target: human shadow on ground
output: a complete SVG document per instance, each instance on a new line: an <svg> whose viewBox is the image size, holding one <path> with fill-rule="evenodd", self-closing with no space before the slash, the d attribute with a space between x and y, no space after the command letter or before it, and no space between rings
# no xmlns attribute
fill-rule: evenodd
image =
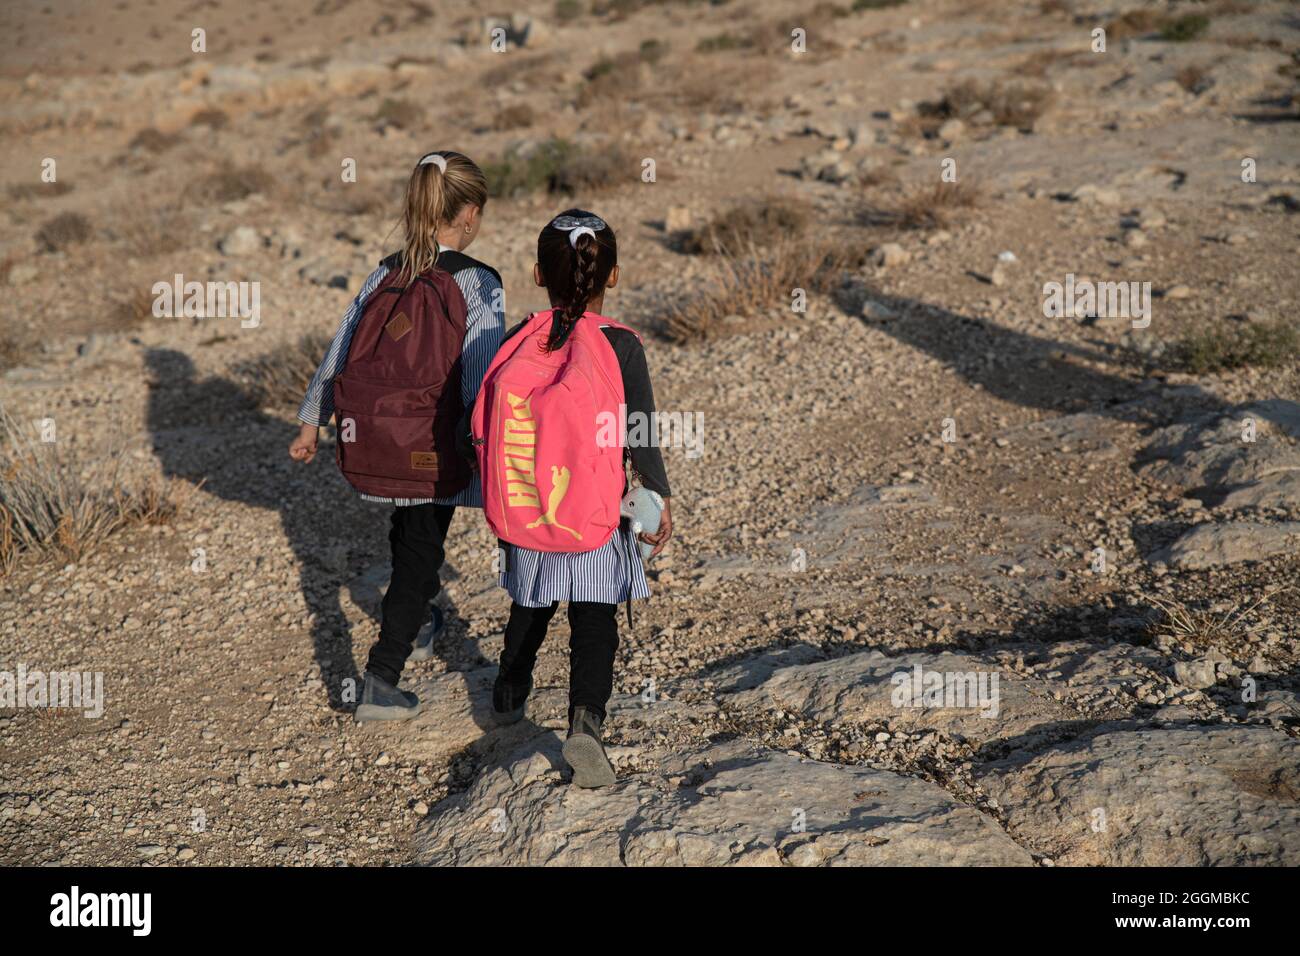
<svg viewBox="0 0 1300 956"><path fill-rule="evenodd" d="M342 585L356 585L360 565L388 567L387 545L388 505L363 502L334 469L328 445L323 442L316 461L306 467L291 460L286 452L297 431L296 424L261 413L255 398L239 383L219 377L198 378L192 359L180 351L151 348L144 356L149 377L147 423L153 448L165 475L203 484L203 491L227 501L276 512L298 568L299 585L309 616L310 640L332 710L350 713L361 690L351 626L340 600ZM372 522L376 530L372 541L331 539L329 528L355 524L356 519ZM446 637L434 651L442 658L452 641L465 638L466 626L454 613L448 613ZM358 594L357 604L377 619L378 603ZM455 568L444 566L445 578L455 578ZM228 557L214 553L209 560L221 562ZM453 518L452 532L466 518ZM411 678L413 665L403 675Z"/></svg>

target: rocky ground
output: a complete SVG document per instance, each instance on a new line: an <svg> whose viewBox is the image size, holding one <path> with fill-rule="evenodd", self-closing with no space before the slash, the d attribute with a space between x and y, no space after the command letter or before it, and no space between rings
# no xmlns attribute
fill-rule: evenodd
<svg viewBox="0 0 1300 956"><path fill-rule="evenodd" d="M1300 863L1300 562L1300 364L1292 358L1194 374L1162 360L1185 333L1208 327L1238 338L1295 316L1297 301L1296 9L1287 3L913 2L898 4L523 4L501 25L450 3L278 2L245 11L175 2L41 5L23 0L0 11L0 123L5 139L0 404L18 421L55 420L60 441L90 461L123 447L126 465L194 488L171 521L123 529L78 561L23 556L0 582L0 668L102 671L107 701L100 719L57 709L0 709L0 862L73 864L1292 864ZM385 253L408 166L428 148L456 147L485 162L552 136L632 159L625 174L567 197L540 189L492 200L475 253L503 272L511 321L544 304L527 279L537 229L566 204L594 207L618 229L625 278L606 311L644 330L660 408L704 415L702 455L667 448L677 534L651 573L655 593L622 636L608 740L621 780L609 793L568 788L559 757L568 658L561 626L543 651L529 721L501 731L485 719L507 602L491 571L493 541L475 512L455 517L446 574L451 627L434 660L406 671L427 709L412 725L357 728L342 694L373 640L387 571L386 508L357 500L326 455L304 468L288 461L294 406L247 367L310 334L329 335L373 261ZM676 236L742 199L805 203L810 221L761 235L775 249L829 238L861 254L841 276L808 275L806 313L783 299L723 321L725 335L678 342L663 319L691 290L720 287L721 257L684 251ZM174 276L261 283L261 323L142 317L140 298ZM1044 316L1043 285L1066 277L1151 282L1151 324ZM918 671L998 680L996 706L900 705L898 677ZM994 103L951 116L932 106L965 80L1045 90L1041 115L1003 122ZM911 221L890 212L937 180L951 158L974 203ZM1191 12L1208 18L1204 31L1184 41L1166 25ZM1089 49L1095 26L1109 26L1106 53ZM807 53L790 51L792 28L807 30ZM46 158L57 160L57 183L40 182Z"/></svg>

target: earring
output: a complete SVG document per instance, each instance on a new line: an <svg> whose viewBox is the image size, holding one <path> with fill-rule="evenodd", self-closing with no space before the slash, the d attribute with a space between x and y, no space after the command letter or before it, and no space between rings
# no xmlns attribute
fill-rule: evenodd
<svg viewBox="0 0 1300 956"><path fill-rule="evenodd" d="M466 234L470 234L472 231L472 227L467 225L464 230Z"/></svg>

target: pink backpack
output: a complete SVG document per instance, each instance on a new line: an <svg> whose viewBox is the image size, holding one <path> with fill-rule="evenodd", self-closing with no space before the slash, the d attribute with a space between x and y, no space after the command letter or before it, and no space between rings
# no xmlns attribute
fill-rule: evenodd
<svg viewBox="0 0 1300 956"><path fill-rule="evenodd" d="M545 552L585 552L604 546L619 524L619 508L625 482L623 466L624 442L620 412L625 395L618 360L600 326L633 330L589 311L575 323L564 344L553 352L544 351L554 310L532 314L523 329L505 343L490 364L473 410L471 425L478 458L485 516L496 537L515 545Z"/></svg>

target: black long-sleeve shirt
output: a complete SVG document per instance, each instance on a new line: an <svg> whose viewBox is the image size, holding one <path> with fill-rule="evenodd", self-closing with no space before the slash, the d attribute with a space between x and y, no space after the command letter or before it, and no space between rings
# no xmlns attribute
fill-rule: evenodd
<svg viewBox="0 0 1300 956"><path fill-rule="evenodd" d="M601 329L610 343L618 360L624 388L624 400L629 421L636 414L644 415L652 441L659 432L654 425L655 402L644 350L639 337L631 332L620 328L606 327ZM672 496L661 452L657 444L642 443L626 450L633 468L645 487L665 497ZM521 322L505 334L502 344L518 333L525 323Z"/></svg>

